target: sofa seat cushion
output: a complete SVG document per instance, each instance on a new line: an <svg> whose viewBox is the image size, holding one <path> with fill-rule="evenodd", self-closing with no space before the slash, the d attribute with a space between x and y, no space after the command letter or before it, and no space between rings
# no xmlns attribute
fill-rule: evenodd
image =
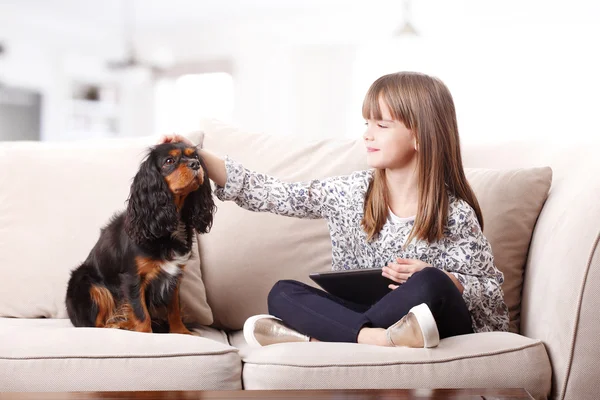
<svg viewBox="0 0 600 400"><path fill-rule="evenodd" d="M442 339L436 349L393 348L343 343L286 343L251 349L246 343L241 332L237 331L230 335L230 342L239 349L244 364L243 373L244 389L326 389L349 388L353 389L388 388L524 388L537 398L544 398L549 395L551 382L551 366L543 343L514 333L502 332L479 333Z"/></svg>
<svg viewBox="0 0 600 400"><path fill-rule="evenodd" d="M221 331L205 328L195 333L203 337L174 334L151 334L112 329L74 328L68 319L20 319L0 318L0 392L5 391L134 391L152 390L241 390L241 361L238 350L226 344L226 337Z"/></svg>

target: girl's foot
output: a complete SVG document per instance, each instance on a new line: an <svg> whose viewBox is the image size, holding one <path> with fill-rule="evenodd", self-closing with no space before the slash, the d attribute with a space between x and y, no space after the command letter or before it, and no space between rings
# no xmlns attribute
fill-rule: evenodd
<svg viewBox="0 0 600 400"><path fill-rule="evenodd" d="M280 319L270 315L257 315L246 319L243 329L244 337L247 343L253 347L259 347L277 343L294 342L310 342L310 337L300 333L291 328L287 327Z"/></svg>
<svg viewBox="0 0 600 400"><path fill-rule="evenodd" d="M386 330L386 334L387 340L390 346L399 346L417 348L427 348L436 347L439 343L439 334L435 320L427 304L423 303L410 309L409 313L400 320Z"/></svg>

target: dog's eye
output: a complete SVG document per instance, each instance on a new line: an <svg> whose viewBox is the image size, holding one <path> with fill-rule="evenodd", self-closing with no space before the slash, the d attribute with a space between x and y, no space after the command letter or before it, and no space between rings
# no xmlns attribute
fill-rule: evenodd
<svg viewBox="0 0 600 400"><path fill-rule="evenodd" d="M167 165L171 165L173 164L175 160L172 158L168 158L165 160L165 164Z"/></svg>

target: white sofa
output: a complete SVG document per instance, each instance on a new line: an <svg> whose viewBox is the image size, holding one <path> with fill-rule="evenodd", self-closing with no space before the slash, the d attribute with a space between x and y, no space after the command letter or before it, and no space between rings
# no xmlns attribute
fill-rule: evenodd
<svg viewBox="0 0 600 400"><path fill-rule="evenodd" d="M578 399L595 398L600 375L596 368L600 355L600 318L600 255L598 249L600 222L600 164L595 147L580 144L569 148L543 143L526 143L483 146L463 144L463 159L467 175L480 201L484 215L486 236L490 239L499 268L505 273L505 294L511 310L511 332L491 332L444 339L436 349L407 349L336 343L302 343L274 345L258 349L248 348L239 330L247 316L266 312L266 294L278 279L297 279L309 283L308 272L328 270L332 258L327 226L323 220L301 220L242 210L231 202L216 201L218 208L212 232L198 237L198 257L187 269L181 296L187 321L197 324L196 336L142 333L92 328L74 328L66 317L64 298L69 271L85 258L111 214L124 208L130 182L146 149L157 137L144 138L64 143L8 142L0 145L0 391L200 390L353 388L524 387L536 398ZM235 158L250 168L292 181L342 174L365 167L361 139L308 142L300 138L252 133L215 121L206 121L202 132L189 135L212 151Z"/></svg>

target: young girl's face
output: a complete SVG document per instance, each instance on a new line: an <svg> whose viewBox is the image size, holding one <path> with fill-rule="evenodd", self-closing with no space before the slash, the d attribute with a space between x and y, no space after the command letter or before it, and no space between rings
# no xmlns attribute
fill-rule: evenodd
<svg viewBox="0 0 600 400"><path fill-rule="evenodd" d="M406 167L415 161L416 153L416 143L413 133L401 122L393 119L386 103L379 99L379 105L381 112L381 120L369 119L366 123L367 127L363 137L367 151L367 164L372 168L387 169L385 168L396 169Z"/></svg>

